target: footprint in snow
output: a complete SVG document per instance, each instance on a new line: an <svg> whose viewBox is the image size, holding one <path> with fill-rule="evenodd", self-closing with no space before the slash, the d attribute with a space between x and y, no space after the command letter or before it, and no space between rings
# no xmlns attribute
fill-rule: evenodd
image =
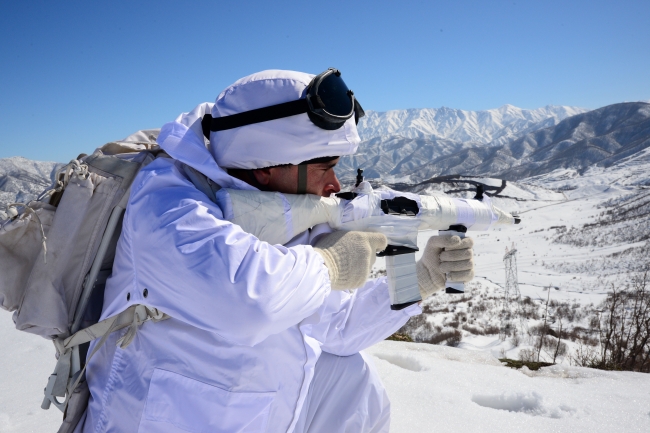
<svg viewBox="0 0 650 433"><path fill-rule="evenodd" d="M512 412L519 412L535 416L542 416L552 418L562 418L566 416L575 414L576 409L566 405L560 405L555 407L544 404L543 397L535 391L523 393L506 392L499 395L476 395L472 396L472 401L477 404L484 407L500 410L504 410Z"/></svg>
<svg viewBox="0 0 650 433"><path fill-rule="evenodd" d="M400 355L386 354L374 354L374 356L380 359L388 362L398 367L408 370L416 372L423 371L427 369L416 359L412 357Z"/></svg>

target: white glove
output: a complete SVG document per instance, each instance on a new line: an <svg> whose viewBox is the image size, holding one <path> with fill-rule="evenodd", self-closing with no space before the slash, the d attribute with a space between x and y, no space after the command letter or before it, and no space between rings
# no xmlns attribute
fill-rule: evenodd
<svg viewBox="0 0 650 433"><path fill-rule="evenodd" d="M447 278L446 273L449 273L449 281L466 282L471 281L474 276L473 251L472 252L473 240L467 237L461 240L459 236L434 236L429 239L421 259L417 262L416 267L420 292L423 300L434 293L444 288Z"/></svg>
<svg viewBox="0 0 650 433"><path fill-rule="evenodd" d="M353 231L336 231L320 238L314 247L315 251L321 254L328 269L332 290L341 290L357 288L364 284L376 259L376 253L385 249L387 245L387 237L380 233L376 233Z"/></svg>

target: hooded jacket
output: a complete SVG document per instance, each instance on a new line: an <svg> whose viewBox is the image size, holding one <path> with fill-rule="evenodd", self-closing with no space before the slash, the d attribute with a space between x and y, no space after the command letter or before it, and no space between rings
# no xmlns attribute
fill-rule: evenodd
<svg viewBox="0 0 650 433"><path fill-rule="evenodd" d="M180 162L193 167L225 188L255 189L227 174L217 163L206 146L195 121L213 106L207 103L164 127L157 141L173 159L159 158L141 170L133 184L112 273L105 290L102 319L119 313L135 303L155 307L172 317L166 321L142 324L130 346L122 350L114 344L126 331L114 333L88 363L87 376L91 396L85 420L76 431L91 432L292 432L314 374L314 366L322 350L340 356L351 355L382 340L400 328L410 316L422 312L417 304L400 311L391 310L385 278L369 281L356 291L331 291L328 272L320 255L309 246L317 235L331 230L325 225L303 233L284 246L266 244L224 219L220 208L194 187L184 174Z"/></svg>

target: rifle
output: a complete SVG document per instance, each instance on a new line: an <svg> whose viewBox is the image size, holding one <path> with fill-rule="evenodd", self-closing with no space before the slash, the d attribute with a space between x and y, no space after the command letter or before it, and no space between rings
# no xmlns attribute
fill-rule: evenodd
<svg viewBox="0 0 650 433"><path fill-rule="evenodd" d="M340 193L330 197L324 197L308 194L289 194L271 192L236 190L224 188L216 192L216 200L223 211L226 219L240 226L245 231L271 244L285 244L297 235L318 224L327 223L334 229L380 232L387 236L389 244L385 250L376 255L386 257L387 275L392 309L399 310L421 300L418 285L415 262L418 232L425 230L439 230L439 235L457 235L464 238L466 230L487 230L497 225L520 224L520 218L493 206L490 199L479 186L475 199L456 198L443 195L420 195L395 191L390 189L373 190L368 182L363 182L360 171L357 184L352 192ZM464 283L447 281L445 293L464 293Z"/></svg>

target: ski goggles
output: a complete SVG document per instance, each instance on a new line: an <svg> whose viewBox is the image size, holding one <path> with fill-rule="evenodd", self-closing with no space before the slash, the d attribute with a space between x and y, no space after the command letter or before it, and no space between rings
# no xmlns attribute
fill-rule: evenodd
<svg viewBox="0 0 650 433"><path fill-rule="evenodd" d="M221 131L296 115L306 113L315 125L326 130L336 130L343 126L345 122L354 115L356 123L366 114L341 77L340 70L330 68L324 72L314 77L306 89L306 97L296 100L239 113L232 115L215 118L210 114L206 114L202 120L202 127L204 135L209 139L211 131Z"/></svg>

